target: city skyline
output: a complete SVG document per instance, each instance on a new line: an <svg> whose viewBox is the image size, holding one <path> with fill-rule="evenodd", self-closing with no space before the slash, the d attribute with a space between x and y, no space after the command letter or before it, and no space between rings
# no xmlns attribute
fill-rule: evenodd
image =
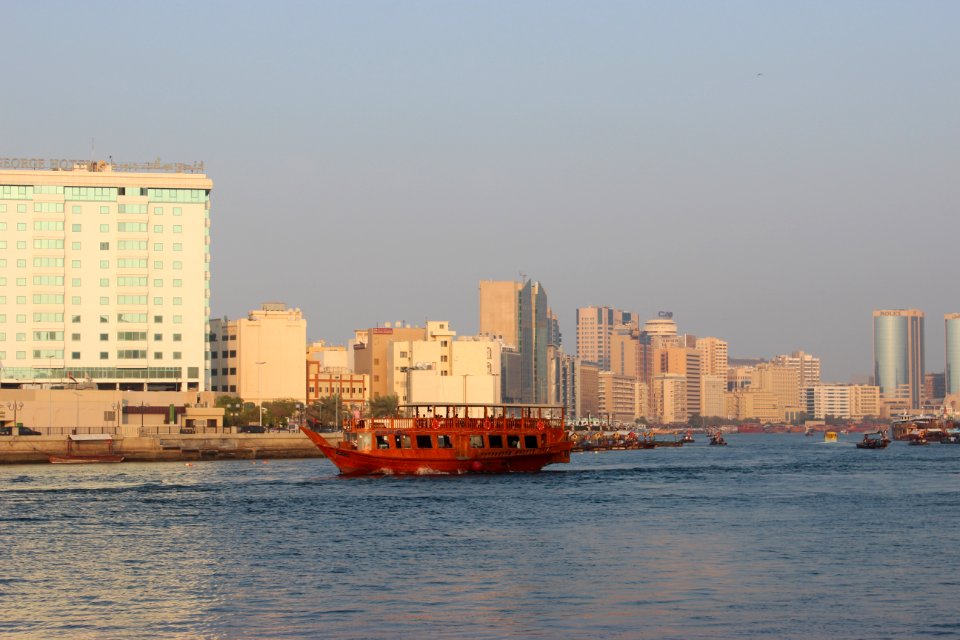
<svg viewBox="0 0 960 640"><path fill-rule="evenodd" d="M66 100L24 95L5 103L0 156L203 162L218 187L213 195L211 315L241 317L265 300L296 304L311 321L308 337L344 343L356 328L386 321L446 318L466 335L477 331L475 282L531 276L546 286L569 353L575 348L575 308L592 305L634 310L642 320L672 310L684 333L727 340L731 357L767 357L800 349L822 357L825 379L843 381L872 372L870 315L873 309L918 308L932 318L959 311L944 264L959 223L952 213L960 191L951 174L960 159L954 77L960 48L952 33L960 8L951 4L900 5L853 2L835 6L770 6L759 2L607 5L509 4L281 5L267 13L253 5L174 5L134 31L142 8L48 2L7 6L10 48L32 52L17 64L25 78L55 78ZM927 370L943 371L943 330L926 334ZM97 62L110 60L111 74L99 74ZM141 79L119 87L107 77Z"/></svg>

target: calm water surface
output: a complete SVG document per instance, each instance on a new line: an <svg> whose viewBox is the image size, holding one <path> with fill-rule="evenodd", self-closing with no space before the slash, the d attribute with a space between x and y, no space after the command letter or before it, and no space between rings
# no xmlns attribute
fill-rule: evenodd
<svg viewBox="0 0 960 640"><path fill-rule="evenodd" d="M798 436L731 436L727 448L689 445L684 448L574 455L570 465L556 465L536 475L343 479L327 460L199 462L195 463L0 467L0 635L4 638L403 638L415 636L489 638L960 638L960 446L909 447L897 442L885 451L857 451L852 440L831 445Z"/></svg>

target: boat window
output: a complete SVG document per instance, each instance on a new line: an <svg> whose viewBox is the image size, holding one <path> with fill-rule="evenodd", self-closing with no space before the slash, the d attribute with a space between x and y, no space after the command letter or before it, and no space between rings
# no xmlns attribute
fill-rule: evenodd
<svg viewBox="0 0 960 640"><path fill-rule="evenodd" d="M437 444L438 448L453 448L452 440L449 435L437 435Z"/></svg>
<svg viewBox="0 0 960 640"><path fill-rule="evenodd" d="M363 451L372 449L372 436L368 432L363 434L358 434L357 441L357 449Z"/></svg>
<svg viewBox="0 0 960 640"><path fill-rule="evenodd" d="M520 435L507 435L507 448L520 448Z"/></svg>
<svg viewBox="0 0 960 640"><path fill-rule="evenodd" d="M537 448L538 444L536 435L524 435L524 446L527 448Z"/></svg>
<svg viewBox="0 0 960 640"><path fill-rule="evenodd" d="M490 448L503 448L503 435L488 435L488 443Z"/></svg>
<svg viewBox="0 0 960 640"><path fill-rule="evenodd" d="M417 448L424 449L428 449L432 448L432 443L430 435L417 435L416 440Z"/></svg>
<svg viewBox="0 0 960 640"><path fill-rule="evenodd" d="M389 449L388 437L384 435L376 435L377 449Z"/></svg>
<svg viewBox="0 0 960 640"><path fill-rule="evenodd" d="M470 448L484 448L483 437L482 435L471 435L470 438Z"/></svg>
<svg viewBox="0 0 960 640"><path fill-rule="evenodd" d="M395 449L408 449L412 447L411 438L408 434L395 434Z"/></svg>

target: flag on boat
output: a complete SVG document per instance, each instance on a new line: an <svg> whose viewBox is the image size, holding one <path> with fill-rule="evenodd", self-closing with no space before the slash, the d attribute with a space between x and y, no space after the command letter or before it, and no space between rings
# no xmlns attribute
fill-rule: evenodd
<svg viewBox="0 0 960 640"><path fill-rule="evenodd" d="M74 383L79 383L73 375L72 372L68 372L68 378Z"/></svg>

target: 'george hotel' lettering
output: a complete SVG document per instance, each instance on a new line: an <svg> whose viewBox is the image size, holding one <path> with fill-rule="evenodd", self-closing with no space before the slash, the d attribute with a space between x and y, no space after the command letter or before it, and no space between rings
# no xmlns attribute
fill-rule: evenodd
<svg viewBox="0 0 960 640"><path fill-rule="evenodd" d="M0 157L0 169L51 170L60 170L67 171L85 168L94 163L88 160L62 159L53 158L49 159L37 158ZM114 171L123 172L158 172L181 173L201 173L205 170L203 161L191 163L164 163L158 158L154 161L143 163L118 163L110 165Z"/></svg>

